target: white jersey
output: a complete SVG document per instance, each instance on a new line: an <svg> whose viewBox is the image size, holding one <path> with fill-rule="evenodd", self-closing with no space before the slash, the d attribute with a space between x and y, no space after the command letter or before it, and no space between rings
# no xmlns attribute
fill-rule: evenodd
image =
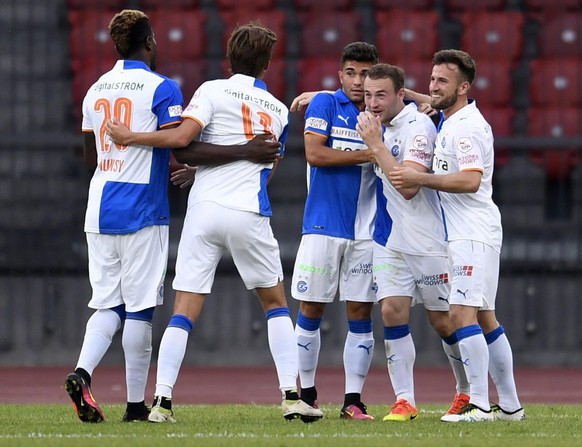
<svg viewBox="0 0 582 447"><path fill-rule="evenodd" d="M271 133L284 145L287 137L288 119L289 111L285 105L267 92L265 84L261 80L241 74L236 74L228 79L208 81L202 84L193 96L181 117L192 119L199 123L203 129L200 136L201 141L221 145L243 145L258 134ZM202 201L212 201L232 209L254 212L269 217L272 213L266 189L267 180L274 164L259 164L242 160L218 166L199 166L196 175L196 179L189 195L189 206Z"/></svg>
<svg viewBox="0 0 582 447"><path fill-rule="evenodd" d="M374 241L381 245L403 253L418 255L442 255L447 253L444 225L442 218L442 212L436 191L421 187L414 198L407 200L395 189L380 168L376 164L376 173L382 182L382 194L377 193L378 203ZM417 163L430 169L432 162L434 143L437 131L431 119L426 115L418 112L416 104L407 104L385 129L384 136L384 143L394 158L401 164L406 161Z"/></svg>
<svg viewBox="0 0 582 447"><path fill-rule="evenodd" d="M170 150L148 146L119 146L111 142L105 131L105 125L114 115L133 131L142 132L155 131L164 126L179 123L183 101L177 82L151 71L144 62L132 60L120 60L89 89L83 102L83 112L82 131L95 133L98 165L91 180L85 222L85 231L91 233L116 234L130 234L150 225L169 225L169 207L167 195Z"/></svg>
<svg viewBox="0 0 582 447"><path fill-rule="evenodd" d="M448 240L470 240L479 241L489 245L499 252L502 244L502 232L500 212L492 199L492 181L494 162L493 136L491 128L477 108L473 100L468 105L456 112L443 122L437 136L433 164L435 174L446 174L460 171L477 170L483 173L479 190L474 193L453 193L439 192L444 213Z"/></svg>

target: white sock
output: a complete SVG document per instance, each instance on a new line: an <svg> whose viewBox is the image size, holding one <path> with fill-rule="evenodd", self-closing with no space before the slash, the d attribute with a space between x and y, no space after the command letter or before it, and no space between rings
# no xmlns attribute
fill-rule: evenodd
<svg viewBox="0 0 582 447"><path fill-rule="evenodd" d="M150 365L152 349L152 327L151 322L140 320L130 319L126 319L122 337L122 344L125 356L126 381L127 391L127 402L142 402L145 398L145 391Z"/></svg>
<svg viewBox="0 0 582 447"><path fill-rule="evenodd" d="M315 331L309 331L298 326L296 326L295 331L297 337L297 341L299 358L299 374L301 386L303 388L310 388L315 386L315 378L321 342L319 329Z"/></svg>
<svg viewBox="0 0 582 447"><path fill-rule="evenodd" d="M177 379L181 364L184 358L188 341L189 332L181 327L170 326L165 330L160 344L157 367L157 376L155 392L155 396L161 396L171 399L172 395L172 391Z"/></svg>
<svg viewBox="0 0 582 447"><path fill-rule="evenodd" d="M119 315L114 311L110 309L101 309L94 312L87 322L86 326L86 330L83 343L76 368L82 368L91 375L96 367L102 359L111 344L113 336L121 328L121 321Z"/></svg>
<svg viewBox="0 0 582 447"><path fill-rule="evenodd" d="M283 392L297 388L297 380L299 364L297 341L291 318L287 315L277 315L279 316L267 317L268 340L271 353L275 364L279 382L279 387Z"/></svg>
<svg viewBox="0 0 582 447"><path fill-rule="evenodd" d="M345 375L345 394L354 393L361 394L367 374L369 370L374 350L374 341L372 332L364 333L356 333L348 331L344 347L343 355L343 359Z"/></svg>
<svg viewBox="0 0 582 447"><path fill-rule="evenodd" d="M459 347L459 343L449 344L443 340L442 345L443 349L446 354L454 375L456 383L456 393L470 394L470 386L463 364Z"/></svg>
<svg viewBox="0 0 582 447"><path fill-rule="evenodd" d="M488 390L488 374L489 352L486 341L481 329L478 325L472 325L461 328L456 331L459 347L467 376L470 384L470 402L476 405L486 411L490 410Z"/></svg>
<svg viewBox="0 0 582 447"><path fill-rule="evenodd" d="M522 408L518 397L514 378L513 367L513 357L511 347L505 333L501 333L494 341L488 344L489 352L489 372L496 387L499 399L499 406L510 413Z"/></svg>
<svg viewBox="0 0 582 447"><path fill-rule="evenodd" d="M415 402L413 372L413 368L415 360L415 346L411 334L409 333L403 337L396 339L384 339L388 371L394 392L396 396L396 400L403 399L407 400L412 406L416 406Z"/></svg>

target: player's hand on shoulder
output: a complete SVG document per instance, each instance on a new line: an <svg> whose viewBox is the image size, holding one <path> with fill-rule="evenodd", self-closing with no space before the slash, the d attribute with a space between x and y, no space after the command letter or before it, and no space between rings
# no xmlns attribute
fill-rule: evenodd
<svg viewBox="0 0 582 447"><path fill-rule="evenodd" d="M130 140L132 133L118 118L114 117L110 120L106 122L106 131L109 136L113 142L119 145L126 145L131 144L131 140Z"/></svg>
<svg viewBox="0 0 582 447"><path fill-rule="evenodd" d="M197 168L184 164L183 168L174 170L171 174L170 179L173 185L178 186L182 189L192 185L194 182Z"/></svg>
<svg viewBox="0 0 582 447"><path fill-rule="evenodd" d="M319 93L334 93L331 91L312 91L308 92L304 92L299 95L295 98L294 98L290 107L290 112L300 111L307 107L312 100L315 95Z"/></svg>
<svg viewBox="0 0 582 447"><path fill-rule="evenodd" d="M278 142L273 134L261 134L256 136L245 144L246 154L246 159L249 161L260 164L275 162L280 157L281 147L281 143Z"/></svg>

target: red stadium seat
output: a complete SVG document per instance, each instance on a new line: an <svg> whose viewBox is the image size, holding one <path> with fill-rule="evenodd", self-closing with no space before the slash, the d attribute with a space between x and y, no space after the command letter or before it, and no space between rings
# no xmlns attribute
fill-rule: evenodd
<svg viewBox="0 0 582 447"><path fill-rule="evenodd" d="M404 70L405 78L405 87L420 93L427 93L429 87L430 77L432 69L432 62L430 58L424 58L418 59L406 58L401 60L394 60L389 62L392 64L398 66Z"/></svg>
<svg viewBox="0 0 582 447"><path fill-rule="evenodd" d="M538 42L539 56L544 57L582 57L582 12L575 13L573 12L564 13L542 19L538 37Z"/></svg>
<svg viewBox="0 0 582 447"><path fill-rule="evenodd" d="M249 9L262 10L267 10L272 9L276 7L276 0L254 0L251 2L242 2L239 0L216 0L215 3L219 10L220 11L242 10L243 9L248 11Z"/></svg>
<svg viewBox="0 0 582 447"><path fill-rule="evenodd" d="M344 47L348 44L352 42L361 40L361 18L359 14L354 12L336 12L332 13L311 14L307 13L300 15L302 27L301 28L300 45L301 57L334 57L339 58Z"/></svg>
<svg viewBox="0 0 582 447"><path fill-rule="evenodd" d="M469 1L465 0L446 0L446 6L450 12L451 11L484 10L501 10L505 8L507 0L473 0Z"/></svg>
<svg viewBox="0 0 582 447"><path fill-rule="evenodd" d="M569 59L538 59L530 62L530 67L531 75L529 87L530 103L535 106L582 106L582 59L578 58L571 58Z"/></svg>
<svg viewBox="0 0 582 447"><path fill-rule="evenodd" d="M523 14L517 11L499 12L480 12L467 12L460 15L460 19L463 26L463 30L461 38L461 48L469 53L478 61L483 58L510 61L516 61L522 56L524 43L522 30L525 22Z"/></svg>
<svg viewBox="0 0 582 447"><path fill-rule="evenodd" d="M490 125L494 136L495 166L500 167L506 165L510 158L510 149L506 147L502 146L498 143L499 139L510 137L514 135L514 130L513 126L515 118L515 110L510 107L481 107L478 100L477 105L480 111Z"/></svg>
<svg viewBox="0 0 582 447"><path fill-rule="evenodd" d="M331 90L337 90L340 86L338 73L341 69L340 57L338 53L338 56L331 58L313 58L300 60L297 64L297 71L298 75L297 90L298 94L308 91Z"/></svg>
<svg viewBox="0 0 582 447"><path fill-rule="evenodd" d="M286 51L286 38L285 25L286 17L284 12L280 10L268 11L255 11L246 9L244 10L232 11L221 13L220 16L225 25L224 34L224 53L226 53L226 46L232 32L237 26L253 21L258 20L263 25L273 30L277 36L277 41L273 50L273 57L285 57Z"/></svg>
<svg viewBox="0 0 582 447"><path fill-rule="evenodd" d="M427 10L433 7L434 0L409 0L405 2L401 0L374 0L374 9L378 11L382 10L395 9L408 9Z"/></svg>
<svg viewBox="0 0 582 447"><path fill-rule="evenodd" d="M376 36L377 47L382 62L390 63L395 60L404 60L408 58L427 58L430 62L434 53L439 47L439 33L438 29L439 19L438 13L434 11L393 10L389 12L381 12L376 14L377 31Z"/></svg>
<svg viewBox="0 0 582 447"><path fill-rule="evenodd" d="M286 58L273 58L271 61L263 79L267 86L268 91L279 100L285 102L287 85L286 78ZM224 61L222 65L223 74L225 78L230 77L231 73L230 68L227 61Z"/></svg>
<svg viewBox="0 0 582 447"><path fill-rule="evenodd" d="M510 105L512 99L513 93L511 73L514 68L512 64L502 61L482 59L477 61L477 69L476 76L469 94L469 96L477 100L479 106L487 106L506 107Z"/></svg>
<svg viewBox="0 0 582 447"><path fill-rule="evenodd" d="M70 9L107 9L115 13L124 9L127 5L127 0L67 0L67 7Z"/></svg>
<svg viewBox="0 0 582 447"><path fill-rule="evenodd" d="M207 80L207 71L208 65L206 61L202 60L198 62L183 62L179 61L171 62L157 66L156 71L161 74L174 79L179 85L183 94L185 105L188 104L195 91L203 82Z"/></svg>
<svg viewBox="0 0 582 447"><path fill-rule="evenodd" d="M346 11L351 9L353 5L353 0L293 0L293 3L296 9L301 10L319 10L324 11L337 10L335 11L341 10Z"/></svg>
<svg viewBox="0 0 582 447"><path fill-rule="evenodd" d="M147 11L151 9L164 8L172 8L193 9L198 7L198 0L140 0L140 5L141 9Z"/></svg>
<svg viewBox="0 0 582 447"><path fill-rule="evenodd" d="M109 34L108 26L114 14L110 11L87 9L85 10L70 10L68 14L69 21L71 28L69 44L71 53L73 68L77 65L81 66L88 63L94 66L100 61L105 59L110 61L119 58Z"/></svg>
<svg viewBox="0 0 582 447"><path fill-rule="evenodd" d="M183 10L159 9L148 13L152 26L155 31L156 39L159 50L158 57L160 61L168 62L177 60L187 62L196 62L206 54L206 12L195 10Z"/></svg>
<svg viewBox="0 0 582 447"><path fill-rule="evenodd" d="M534 10L538 11L551 9L552 11L561 10L576 10L580 8L580 0L554 0L550 1L546 0L525 0L525 8L528 10Z"/></svg>
<svg viewBox="0 0 582 447"><path fill-rule="evenodd" d="M579 136L579 126L582 121L582 113L581 108L556 106L558 107L529 108L528 113L528 136L539 138L556 139L556 148L535 150L530 151L530 158L535 164L544 165L548 179L558 179L567 177L574 166L580 162L576 149L563 144L557 139Z"/></svg>

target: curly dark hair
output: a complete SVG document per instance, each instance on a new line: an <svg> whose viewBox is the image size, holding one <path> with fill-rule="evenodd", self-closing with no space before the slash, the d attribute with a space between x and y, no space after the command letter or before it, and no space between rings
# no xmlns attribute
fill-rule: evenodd
<svg viewBox="0 0 582 447"><path fill-rule="evenodd" d="M152 29L147 15L141 11L137 10L131 10L127 9L115 14L109 25L109 29L110 35L120 56L124 59L128 59L140 49L148 37L153 35Z"/></svg>

